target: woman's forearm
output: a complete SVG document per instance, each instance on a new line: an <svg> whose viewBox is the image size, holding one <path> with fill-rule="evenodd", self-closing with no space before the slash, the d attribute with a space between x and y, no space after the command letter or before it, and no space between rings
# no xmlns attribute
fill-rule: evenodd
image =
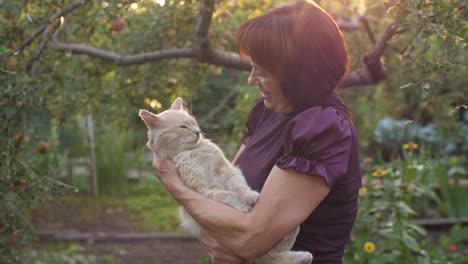
<svg viewBox="0 0 468 264"><path fill-rule="evenodd" d="M174 198L187 210L197 223L201 225L203 228L231 250L233 254L244 257L249 253L246 248L252 249L252 238L254 237L251 219L248 215L240 211L234 209L226 205L207 198L197 193L189 188L180 180L175 177L169 177L162 180L163 183ZM254 231L261 231L258 227Z"/></svg>

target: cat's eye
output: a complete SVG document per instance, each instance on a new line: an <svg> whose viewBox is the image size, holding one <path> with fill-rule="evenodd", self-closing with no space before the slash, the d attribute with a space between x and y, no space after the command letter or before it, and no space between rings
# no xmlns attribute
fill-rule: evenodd
<svg viewBox="0 0 468 264"><path fill-rule="evenodd" d="M182 126L179 126L179 128L188 129L188 127L184 125L180 125Z"/></svg>

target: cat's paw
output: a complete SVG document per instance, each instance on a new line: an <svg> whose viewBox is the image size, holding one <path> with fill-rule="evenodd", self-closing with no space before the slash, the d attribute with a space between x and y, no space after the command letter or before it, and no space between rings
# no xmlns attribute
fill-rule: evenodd
<svg viewBox="0 0 468 264"><path fill-rule="evenodd" d="M250 206L254 206L257 202L259 198L259 193L254 191L249 191L244 194L244 200L246 203L246 204Z"/></svg>
<svg viewBox="0 0 468 264"><path fill-rule="evenodd" d="M302 259L297 263L304 264L311 264L313 259L313 258L312 254L311 254L307 252L307 253L303 255Z"/></svg>

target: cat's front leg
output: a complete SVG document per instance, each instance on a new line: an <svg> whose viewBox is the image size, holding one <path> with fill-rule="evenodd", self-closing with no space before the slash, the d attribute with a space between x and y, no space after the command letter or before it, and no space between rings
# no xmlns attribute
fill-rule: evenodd
<svg viewBox="0 0 468 264"><path fill-rule="evenodd" d="M210 199L220 202L229 206L237 210L239 210L243 212L249 212L253 206L248 204L239 196L239 194L231 191L225 190L207 189L203 189L205 190L200 190L200 194Z"/></svg>
<svg viewBox="0 0 468 264"><path fill-rule="evenodd" d="M220 174L224 179L224 183L227 189L232 191L238 194L241 199L247 204L251 206L255 205L258 200L259 196L258 192L254 191L248 186L246 181L239 168L231 166L233 167L227 167L221 170Z"/></svg>

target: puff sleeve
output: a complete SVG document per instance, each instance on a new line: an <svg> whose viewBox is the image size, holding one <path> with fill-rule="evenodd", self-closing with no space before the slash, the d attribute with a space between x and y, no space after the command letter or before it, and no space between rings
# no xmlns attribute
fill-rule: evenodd
<svg viewBox="0 0 468 264"><path fill-rule="evenodd" d="M347 173L352 144L352 131L347 117L341 114L331 107L313 107L301 113L292 119L288 124L284 135L283 144L283 151L282 155L275 165L282 169L293 169L301 173L323 177L330 189L334 186L338 180Z"/></svg>

